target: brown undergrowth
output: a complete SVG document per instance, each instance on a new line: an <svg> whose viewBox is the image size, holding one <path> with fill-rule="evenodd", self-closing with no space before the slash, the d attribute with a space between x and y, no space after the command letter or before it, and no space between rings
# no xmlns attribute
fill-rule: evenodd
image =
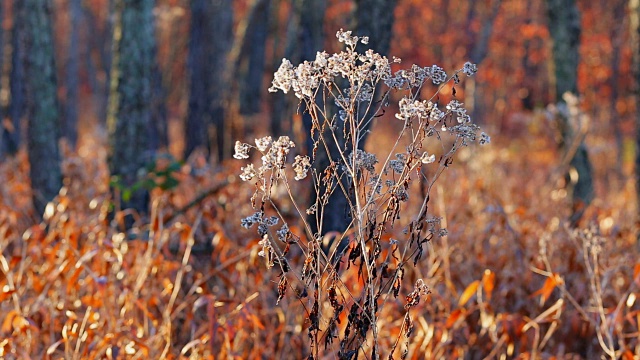
<svg viewBox="0 0 640 360"><path fill-rule="evenodd" d="M65 161L66 187L48 208L43 221L36 221L27 200L30 196L23 153L0 167L3 184L0 207L0 326L0 352L4 358L237 358L301 358L309 354L305 302L290 294L276 306L278 275L264 270L256 234L238 227L239 218L246 213L253 187L236 179L236 167L196 169L195 162L182 166L178 188L153 193L153 210L148 221L142 219L130 233L125 233L107 219L108 195L102 161L69 153ZM631 359L638 356L640 272L631 213L634 207L626 201L628 190L609 187L588 211L579 230L566 227L568 214L559 179L553 178L555 154L550 143L540 136L529 140L497 139L480 153L462 152L456 168L442 175L449 192L434 191L434 212L442 217L449 235L430 242L425 258L406 275L406 285L421 277L432 293L414 308L412 333L408 346L410 358L590 358L601 357ZM402 328L404 299L400 297L379 315L380 349L388 353ZM360 280L354 267L342 274L342 281L357 284ZM217 188L193 207L180 213L189 202L212 188ZM414 289L404 288L400 294L408 295ZM347 311L339 319L346 324Z"/></svg>

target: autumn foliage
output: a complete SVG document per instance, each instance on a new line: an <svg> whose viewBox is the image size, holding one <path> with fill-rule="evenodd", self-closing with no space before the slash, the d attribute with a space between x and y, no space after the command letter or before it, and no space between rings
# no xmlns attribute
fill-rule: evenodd
<svg viewBox="0 0 640 360"><path fill-rule="evenodd" d="M635 194L630 131L636 111L630 90L631 54L626 42L631 34L617 27L616 10L605 1L581 2L584 30L578 81L583 95L580 109L590 125L586 141L594 167L596 197L577 224L570 226L571 211L567 188L571 183L556 143L557 132L545 109L553 100L543 1L501 1L486 55L479 67L473 97L469 86L445 87L440 94L440 106L454 99L474 101L484 130L492 135L490 146L461 148L430 191L429 210L447 231L425 243L423 256L405 271L403 281L397 284L398 297L390 297L377 315L378 342L380 358L439 359L523 358L528 359L584 358L637 359L640 355L640 268ZM181 162L174 159L184 148L178 135L185 112L185 57L186 42L159 41L158 55L163 72L175 76L166 98L171 129L168 153L157 156L147 179L151 198L149 215L115 207L108 166L105 134L92 114L79 130L77 151L62 146L64 186L41 215L33 210L27 155L24 149L0 164L0 359L303 359L313 353L310 327L319 326L324 332L320 354L336 355L342 339L328 340L328 324L343 332L355 310L334 311L341 305L336 287L326 286L325 301L313 305L303 287L287 282L280 272L266 269L261 235L241 227L241 220L257 211L251 206L256 184L242 181L240 163L231 159L218 164L197 153ZM470 17L467 1L399 1L391 53L403 58L403 64L441 65L448 71L461 68L474 49L474 39L493 10L489 4ZM159 39L186 39L188 6L185 1L163 0L157 8ZM393 144L389 134L399 132L403 124L387 119L375 123L364 150L382 157ZM250 141L268 134L260 113L233 129ZM336 279L360 291L366 285L357 265L347 268L345 260ZM329 1L326 27L343 24L351 1ZM278 203L292 233L307 235L296 208ZM84 4L95 17L95 31L105 24L107 2L92 0ZM387 243L408 237L398 225L380 238ZM312 191L311 182L298 182L290 191L302 198ZM406 191L418 198L426 192L420 181L407 182ZM358 359L372 352L371 334L365 331ZM308 259L292 250L290 267L304 268ZM245 14L248 2L234 2L236 14ZM380 276L393 273L396 264L391 260ZM85 97L80 107L88 112L95 105ZM420 204L409 201L403 211L416 211ZM278 18L286 18L288 3L284 2ZM125 216L135 219L131 229L125 224ZM392 259L392 246L381 255ZM300 128L299 117L293 117L292 126ZM95 47L89 55L99 59ZM329 276L318 278L328 285ZM410 222L400 216L398 224Z"/></svg>
<svg viewBox="0 0 640 360"><path fill-rule="evenodd" d="M195 164L185 164L179 172L180 186L170 191L155 190L150 223L139 223L129 236L109 222L106 214L109 208L105 163L90 156L67 154L65 162L66 187L48 208L43 221L35 223L27 201L23 158L4 164L0 235L2 242L0 297L2 309L0 350L6 358L180 358L299 358L308 352L306 310L291 288L278 306L277 273L265 271L263 258L259 257L259 236L238 226L242 214L249 214L252 186L239 180L235 162L226 170L192 175ZM563 198L550 195L560 190L547 179L555 171L545 136L534 142L495 139L491 146L478 153L464 149L454 167L442 175L448 191L435 191L435 211L444 219L450 235L430 243L424 260L405 276L409 279L423 278L432 293L417 305L408 348L412 358L518 355L528 357L572 354L586 358L603 353L598 338L607 346L609 336L617 353L630 360L638 350L638 291L640 272L630 220L614 209L625 208L624 190L605 193L613 202L596 206L589 214L585 231L568 229L564 224L568 215ZM404 301L400 298L380 315L380 335L383 354L389 350L402 327ZM179 212L191 200L210 189L215 189L198 206ZM360 282L354 267L342 276L344 282ZM535 169L526 179L516 175L526 169ZM527 146L529 155L523 157L518 148ZM400 292L406 296L413 290L405 287ZM371 143L382 143L384 139L371 138Z"/></svg>

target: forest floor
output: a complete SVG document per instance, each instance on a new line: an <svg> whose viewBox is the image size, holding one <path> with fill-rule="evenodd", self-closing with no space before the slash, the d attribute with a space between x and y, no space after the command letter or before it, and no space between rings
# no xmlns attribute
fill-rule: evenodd
<svg viewBox="0 0 640 360"><path fill-rule="evenodd" d="M126 235L109 216L109 183L104 140L85 133L77 153L64 151L65 186L40 221L31 208L27 158L23 151L0 167L0 358L151 358L299 359L310 354L305 302L290 293L276 306L278 271L266 269L255 232L240 228L240 219L251 214L252 184L239 181L240 163L233 160L215 167L195 155L171 175L180 183L168 190L153 189L151 214ZM397 299L389 300L379 314L380 347L385 358L402 331L404 298L419 277L431 288L431 295L411 311L414 329L407 343L410 358L492 358L518 356L525 358L639 358L640 347L640 264L636 240L635 193L629 156L619 166L614 160L615 144L607 139L590 138L588 144L595 171L597 196L576 229L567 226L570 213L563 169L551 134L532 117L519 132L492 136L491 146L464 148L457 154L453 166L443 173L431 196L430 213L442 218L449 235L431 241L423 261L405 274L407 280ZM372 151L388 146L384 131L374 132L368 143ZM343 281L359 282L355 268L343 273ZM336 341L320 351L333 355L340 344ZM171 160L159 160L158 168L171 164ZM395 237L402 240L401 225ZM188 205L204 193L195 206ZM307 191L303 182L298 194Z"/></svg>

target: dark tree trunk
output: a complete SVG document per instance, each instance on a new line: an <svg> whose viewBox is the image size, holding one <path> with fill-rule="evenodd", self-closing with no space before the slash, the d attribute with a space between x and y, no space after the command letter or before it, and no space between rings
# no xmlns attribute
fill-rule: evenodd
<svg viewBox="0 0 640 360"><path fill-rule="evenodd" d="M293 37L289 35L291 29L294 25L292 20L292 16L294 12L290 12L289 20L284 23L285 31L284 37L280 35L281 30L279 28L281 22L278 16L282 0L271 1L269 31L273 36L273 49L271 63L271 73L275 72L280 64L282 58L291 58L291 45ZM287 98L283 92L278 92L270 95L268 98L270 117L270 131L273 137L291 133L290 117L285 116L287 105Z"/></svg>
<svg viewBox="0 0 640 360"><path fill-rule="evenodd" d="M355 12L356 16L356 35L361 36L369 36L369 41L367 45L359 44L360 49L371 49L382 55L388 55L390 48L390 44L394 20L394 12L396 4L396 0L357 0ZM357 148L364 149L368 135L368 131L363 131L363 136ZM369 109L372 111L367 114L361 114L360 117L364 116L369 117L373 116L374 109ZM374 95L376 99L380 98L379 88L377 88ZM372 122L368 122L367 130L372 126Z"/></svg>
<svg viewBox="0 0 640 360"><path fill-rule="evenodd" d="M489 53L489 44L493 31L493 27L501 6L502 0L493 0L493 2L474 2L470 3L469 10L467 17L467 37L470 41L467 46L469 59L468 60L475 64L480 65ZM481 91L479 91L476 77L468 77L465 81L465 103L470 111L472 119L477 123L482 124L482 108L480 100ZM480 29L474 32L471 26L475 18L482 16L482 25ZM481 15L478 7L482 4L486 5Z"/></svg>
<svg viewBox="0 0 640 360"><path fill-rule="evenodd" d="M111 175L116 177L124 190L121 201L121 208L132 208L141 213L146 213L148 205L148 192L135 186L140 181L139 172L151 161L153 154L150 136L150 123L153 111L153 71L156 60L154 56L155 38L153 16L154 0L117 0L115 4L116 16L114 27L114 55L112 67L108 120L110 151L109 164Z"/></svg>
<svg viewBox="0 0 640 360"><path fill-rule="evenodd" d="M355 12L357 25L354 33L358 36L369 36L369 41L367 45L359 44L359 51L365 51L365 49L371 49L383 55L387 55L389 51L394 19L395 0L357 0ZM349 197L341 189L339 185L337 190L332 193L324 211L324 220L320 232L325 233L329 231L345 232L352 220ZM351 152L346 149L352 149L353 145L348 145L342 135L344 131L336 131L338 143L333 143L328 132L325 137L329 142L330 154L326 154L320 146L314 166L318 169L324 169L330 166L330 159L340 159L339 151ZM363 149L366 142L366 129L357 145L358 149ZM315 50L308 49L308 57L303 60L311 60L315 58ZM366 117L373 116L372 112L368 114L363 113L358 117ZM310 129L309 120L306 120L307 129ZM347 189L348 185L344 183L343 188ZM321 193L326 190L321 186ZM347 178L341 175L342 180ZM376 92L376 98L380 95ZM302 24L306 24L303 19ZM368 126L372 126L370 121Z"/></svg>
<svg viewBox="0 0 640 360"><path fill-rule="evenodd" d="M190 79L189 108L185 126L185 159L198 147L209 151L208 126L211 122L210 78L207 74L208 64L213 56L211 46L207 46L211 27L212 6L209 0L191 0L191 15L190 36L188 60L188 68Z"/></svg>
<svg viewBox="0 0 640 360"><path fill-rule="evenodd" d="M355 0L356 5L355 14L357 23L356 28L355 35L360 36L369 36L369 44L363 46L383 55L388 55L390 49L390 45L394 20L394 13L397 0Z"/></svg>
<svg viewBox="0 0 640 360"><path fill-rule="evenodd" d="M555 70L556 99L561 102L564 93L568 92L574 94L578 94L577 81L577 74L579 59L579 50L581 32L580 15L575 0L547 0L548 26L553 42L553 55Z"/></svg>
<svg viewBox="0 0 640 360"><path fill-rule="evenodd" d="M62 122L62 136L66 138L72 148L75 148L77 141L78 111L79 99L79 62L80 58L79 43L80 42L79 35L82 16L83 12L82 9L81 0L69 0L70 35L69 39L68 58L66 66L66 85L65 112Z"/></svg>
<svg viewBox="0 0 640 360"><path fill-rule="evenodd" d="M39 214L43 213L47 203L57 195L62 184L59 150L57 145L59 120L59 106L57 96L56 71L54 61L54 52L51 21L51 5L49 0L22 0L16 12L16 22L24 24L25 50L29 56L25 56L25 72L27 101L28 137L28 154L30 165L30 177L32 185L34 207Z"/></svg>
<svg viewBox="0 0 640 360"><path fill-rule="evenodd" d="M553 41L553 55L555 70L555 84L556 98L559 108L568 106L563 97L564 93L578 94L577 75L579 56L580 32L581 34L580 15L575 0L547 0L548 27ZM575 225L594 197L592 168L588 156L587 150L581 136L575 132L568 117L568 111L559 111L558 120L561 136L560 146L571 156L569 163L571 169L575 169L578 178L566 176L572 183L571 189L572 213L571 222ZM574 154L568 153L574 149Z"/></svg>
<svg viewBox="0 0 640 360"><path fill-rule="evenodd" d="M154 61L152 70L151 81L152 110L150 122L150 130L151 148L155 150L160 149L168 149L169 142L168 139L168 118L166 104L166 94L161 70L158 62L157 51L157 47L154 47L153 56Z"/></svg>
<svg viewBox="0 0 640 360"><path fill-rule="evenodd" d="M299 0L294 3L295 7L297 46L291 57L294 64L315 59L317 51L322 51L325 36L323 28L324 20L327 4L326 0ZM348 206L345 196L330 199L330 204L324 210L326 215L322 224L318 224L316 215L310 215L308 219L312 232L322 234L333 230L342 231L346 230ZM314 141L318 141L317 134L315 139L311 137L312 119L302 103L299 110L306 133L306 146L307 152L310 156L313 152ZM324 150L324 146L320 146L313 162L313 166L320 174L330 165L329 156ZM319 196L325 193L326 189L323 185L319 190L319 194L311 189L310 204L314 204ZM318 96L315 101L323 101Z"/></svg>
<svg viewBox="0 0 640 360"><path fill-rule="evenodd" d="M14 21L11 36L11 46L12 50L11 57L10 88L10 100L8 112L11 121L10 128L5 127L2 135L3 139L4 149L6 154L15 154L18 150L20 146L21 136L21 121L25 111L25 92L24 55L25 51L24 46L24 30L25 24L19 21ZM13 10L14 18L24 4L20 1L13 1Z"/></svg>
<svg viewBox="0 0 640 360"><path fill-rule="evenodd" d="M228 83L227 68L228 70L227 57L231 46L233 21L232 14L231 0L191 0L191 22L188 64L188 69L190 80L189 108L185 128L185 157L189 156L196 148L202 148L211 153L216 153L219 161L223 160L230 142L225 140L224 105L224 98Z"/></svg>
<svg viewBox="0 0 640 360"><path fill-rule="evenodd" d="M243 41L243 46L242 53L239 58L241 62L239 69L240 78L239 99L240 113L243 115L252 115L261 111L261 95L264 91L263 82L262 83L264 72L266 43L268 31L269 19L269 10L270 0L258 0L251 14Z"/></svg>

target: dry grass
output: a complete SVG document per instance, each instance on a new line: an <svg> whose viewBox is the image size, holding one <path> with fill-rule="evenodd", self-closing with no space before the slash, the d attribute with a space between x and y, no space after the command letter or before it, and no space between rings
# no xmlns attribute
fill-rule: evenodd
<svg viewBox="0 0 640 360"><path fill-rule="evenodd" d="M30 194L24 153L0 167L0 331L0 356L8 359L47 358L59 359L132 358L299 359L308 355L308 299L297 298L291 288L283 300L276 306L278 273L267 271L259 254L257 234L239 227L240 218L250 213L251 184L236 181L239 168L235 162L223 168L209 168L194 158L178 173L180 185L171 191L154 191L152 212L148 220L141 219L131 232L125 233L108 220L108 184L102 146L66 154L64 169L67 179L58 199L48 207L43 222L36 221L28 201ZM403 288L396 302L386 305L379 317L380 350L385 358L397 339L401 339L395 358L406 348L410 358L639 358L640 348L640 264L635 239L633 194L626 182L610 182L610 162L597 162L598 198L586 214L579 230L567 229L568 208L550 137L540 132L519 140L495 137L492 145L477 151L469 147L457 155L456 166L446 171L432 196L433 214L443 217L450 235L430 242L428 252L416 268L407 271L405 285L421 277L432 291L428 298L412 309L413 328L410 339L403 338L404 297L414 289ZM357 285L360 280L354 268L341 272L341 281ZM213 188L196 206L180 212L191 200ZM591 144L593 148L614 146L603 142ZM381 144L385 138L371 138L369 144ZM346 324L347 311L341 314L341 327Z"/></svg>

